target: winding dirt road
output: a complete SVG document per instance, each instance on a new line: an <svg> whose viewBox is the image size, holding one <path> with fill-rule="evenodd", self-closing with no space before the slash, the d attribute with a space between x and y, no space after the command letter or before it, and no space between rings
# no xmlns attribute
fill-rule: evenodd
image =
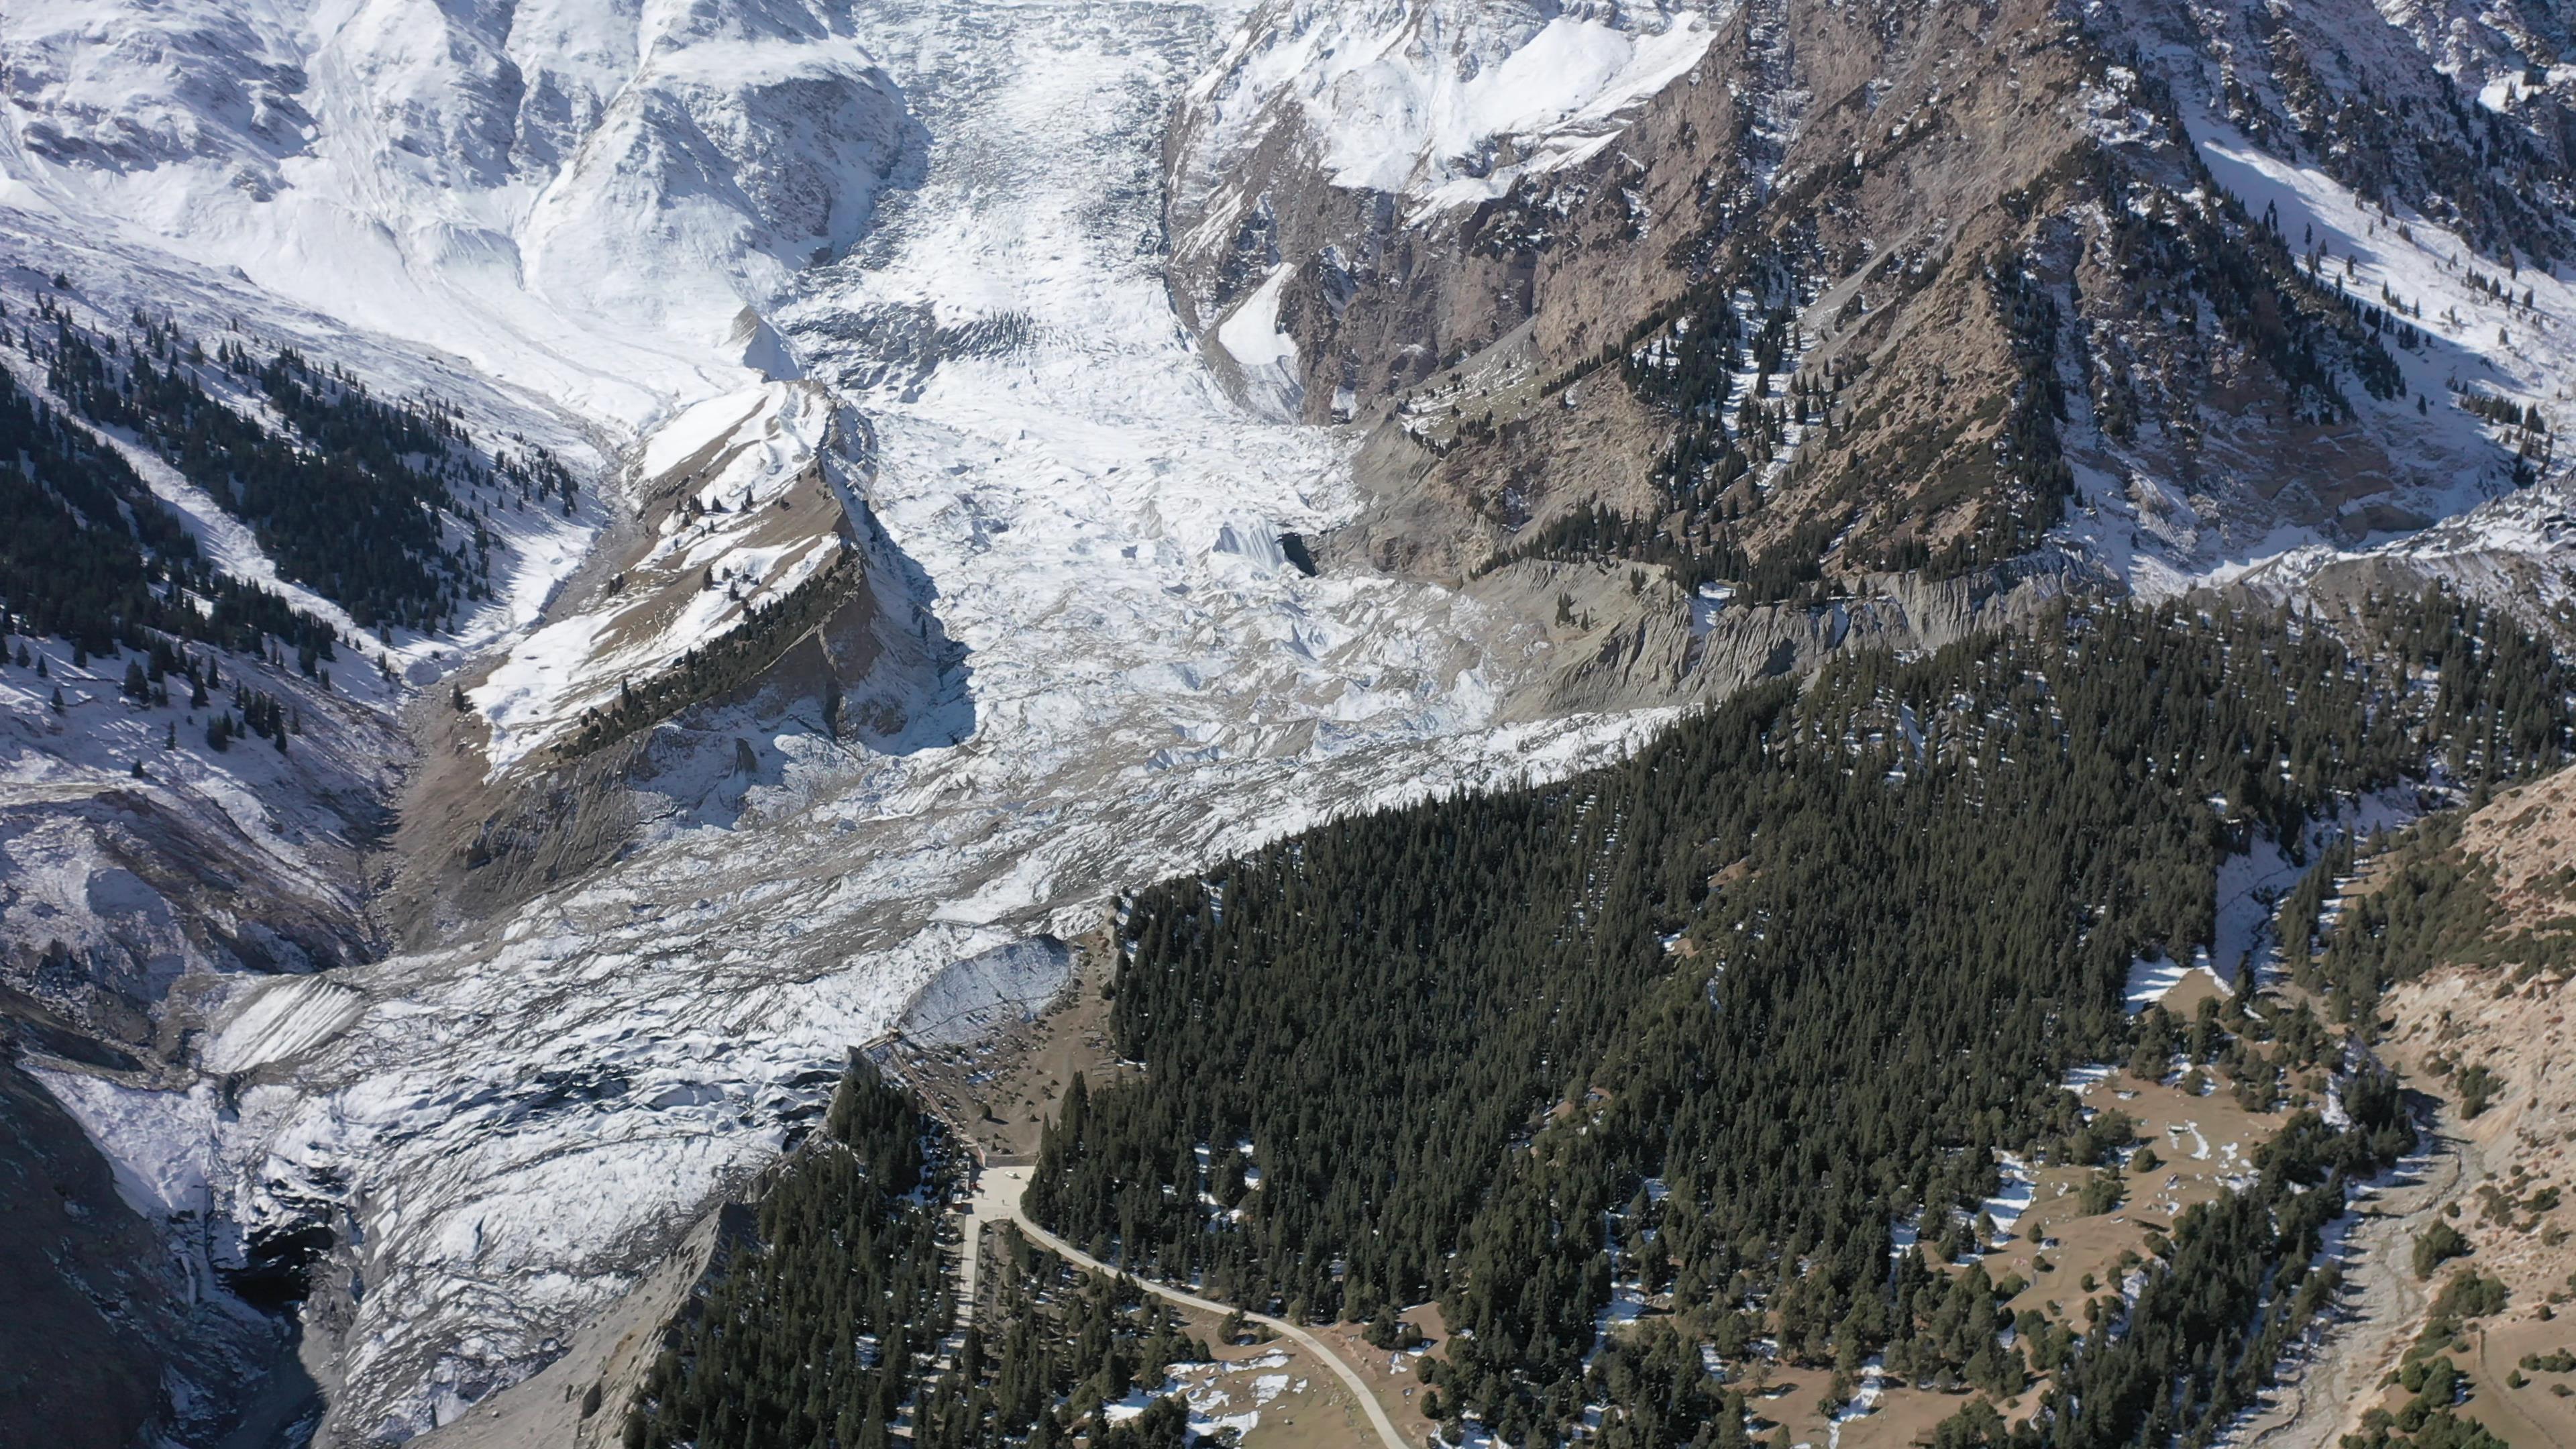
<svg viewBox="0 0 2576 1449"><path fill-rule="evenodd" d="M1304 1347L1332 1369L1355 1398L1387 1449L1410 1449L1372 1391L1354 1368L1310 1332L1284 1320L1205 1298L1128 1272L1141 1289L1175 1304L1220 1316L1239 1311L1247 1321L1258 1323ZM984 1222L1010 1222L1028 1237L1088 1271L1114 1275L1126 1272L1089 1256L1025 1217L1020 1205L1032 1170L1025 1166L989 1167L980 1174L964 1227L971 1259L977 1232Z"/></svg>

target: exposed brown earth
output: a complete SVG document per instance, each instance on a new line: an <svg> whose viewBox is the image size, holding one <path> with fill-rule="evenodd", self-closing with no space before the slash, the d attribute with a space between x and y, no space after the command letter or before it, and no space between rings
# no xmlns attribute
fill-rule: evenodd
<svg viewBox="0 0 2576 1449"><path fill-rule="evenodd" d="M1444 578L1590 504L1672 524L1649 482L1675 423L1599 361L1627 351L1709 290L1795 296L1796 355L1771 384L1841 378L1830 436L1811 436L1759 499L1737 484L1738 542L1752 551L1820 546L1800 525L1833 523L1828 576L1848 580L1912 551L1978 540L1973 566L2028 548L2059 504L2016 466L2014 426L2050 412L2069 461L2128 484L2127 500L2173 536L2238 548L2285 521L2350 535L2427 522L2382 496L2409 479L2383 438L2336 411L2266 334L2289 313L2328 327L2341 302L2322 286L2294 303L2259 282L2248 326L2203 304L2210 275L2265 276L2240 222L2220 218L2173 96L2208 83L2196 60L2162 72L2063 7L2027 0L1977 7L1766 2L1737 7L1693 69L1639 106L1615 144L1473 207L1337 187L1292 105L1242 151L1218 153L1215 100L1185 102L1166 146L1172 297L1184 324L1203 336L1282 264L1279 324L1297 344L1309 420L1351 419L1373 432L1362 466L1395 501L1354 532L1348 551L1378 568ZM2346 55L2329 6L2237 22L2204 7L2143 3L2118 7L2114 26L2227 57L2216 109L2246 133L2327 153L2318 163L2369 198L2398 193L2493 237L2525 225L2514 202L2476 188L2394 187L2395 176L2456 176L2457 139L2390 114L2439 103L2399 54ZM2331 52L2372 102L2340 108L2309 57ZM2067 403L2033 404L2038 378L2064 383ZM2151 218L2152 243L2109 219L2133 211ZM2349 363L2328 363L2344 393L2361 398ZM2347 129L2378 149L2333 143Z"/></svg>
<svg viewBox="0 0 2576 1449"><path fill-rule="evenodd" d="M2443 963L2392 990L2382 1003L2383 1056L2412 1086L2439 1099L2431 1160L2418 1183L2401 1186L2370 1203L2355 1249L2343 1325L2270 1411L2248 1426L2247 1443L2330 1449L2373 1408L2397 1408L2410 1396L2387 1380L2424 1329L2436 1292L2458 1272L2499 1279L2507 1293L2502 1313L2468 1321L2448 1353L2471 1382L2470 1398L2461 1411L2513 1446L2576 1444L2576 1374L2519 1368L2525 1354L2545 1359L2576 1344L2576 1322L2562 1313L2576 1292L2576 1051L2564 971L2517 966L2509 943L2521 933L2566 926L2568 865L2576 853L2576 771L2563 771L2495 799L2470 817L2461 833L2459 856L2489 884L2489 939L2506 959L2496 965ZM2413 1272L2413 1242L2439 1222L2465 1233L2473 1252L2425 1277ZM2466 1070L2477 1066L2499 1079L2492 1102L2470 1117L2462 1093ZM2385 882L2374 870L2356 888L2365 891Z"/></svg>

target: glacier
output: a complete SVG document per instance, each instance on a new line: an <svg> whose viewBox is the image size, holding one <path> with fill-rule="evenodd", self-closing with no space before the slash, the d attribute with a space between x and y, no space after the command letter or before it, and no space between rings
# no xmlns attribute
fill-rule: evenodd
<svg viewBox="0 0 2576 1449"><path fill-rule="evenodd" d="M844 1050L888 1030L943 968L1096 927L1113 893L1351 809L1560 773L1617 756L1671 713L1551 719L1517 701L1552 665L1543 630L1439 587L1287 567L1278 536L1327 530L1357 509L1347 438L1254 416L1226 396L1173 316L1160 271L1158 147L1171 104L1242 14L1231 5L920 3L846 13L786 2L408 7L388 0L252 7L46 0L0 26L14 107L0 162L20 266L76 270L88 292L285 337L388 383L460 389L484 430L542 432L631 486L690 462L731 497L820 472L838 492L888 619L953 643L855 749L743 706L706 725L742 751L664 754L636 791L671 803L620 860L489 922L448 922L437 942L316 977L227 976L214 988L195 1081L145 1085L62 1069L45 1075L151 1208L203 1207L236 1235L324 1221L338 1233L345 1289L306 1313L307 1362L329 1391L328 1442L402 1441L539 1367L817 1111ZM526 769L619 661L601 657L618 604L565 590L580 548L532 549L508 596L551 606L494 615L502 659L475 692L496 778ZM641 660L725 626L714 606L655 623ZM744 564L749 540L665 541L682 567ZM442 679L464 652L412 640L413 685Z"/></svg>
<svg viewBox="0 0 2576 1449"><path fill-rule="evenodd" d="M13 310L57 268L101 318L128 306L304 348L388 388L453 398L479 435L542 443L582 468L602 502L515 535L502 595L455 636L389 641L390 681L355 680L312 756L345 777L403 770L397 712L468 678L485 784L533 782L583 711L844 554L865 561L883 669L846 738L769 703L706 708L623 784L646 808L626 851L489 919L447 919L398 950L317 976L218 972L197 987L206 1027L179 1070L149 1081L49 1066L41 1075L105 1150L139 1208L244 1235L321 1222L336 1234L336 1273L306 1311L306 1363L327 1394L326 1443L402 1442L540 1368L818 1112L845 1051L909 1020L925 1032L1026 1007L1127 885L1184 871L1343 812L1566 773L1629 751L1677 711L1561 717L1537 702L1567 666L1534 620L1431 584L1292 567L1283 537L1326 534L1361 511L1350 435L1293 423L1296 347L1278 327L1277 273L1201 342L1174 315L1163 214L1167 139L1179 135L1175 184L1213 189L1278 125L1330 142L1329 174L1432 211L1477 203L1521 176L1598 154L1637 105L1697 66L1734 5L1195 0L588 0L16 0L0 18L0 293ZM2211 131L2197 138L2228 186L2302 207L2368 281L2446 300L2465 285L2430 245L2399 247L2354 202ZM6 733L12 802L112 781L133 740ZM2529 492L2402 546L2469 557L2569 542L2564 493ZM2479 327L2443 360L2521 396L2565 369L2564 330L2488 347ZM2058 537L2150 591L2113 480ZM183 781L250 831L289 773L264 757ZM677 608L584 576L616 539L639 540L639 574L710 582ZM265 578L254 545L177 481L155 475L234 570ZM31 839L10 860L74 908L90 857ZM345 867L261 838L278 872L354 895ZM2267 565L2291 582L2350 559L2318 548ZM2470 458L2474 428L2424 424L2433 455ZM2536 309L2563 329L2576 293L2547 279ZM1253 386L1238 400L1209 368L1211 345ZM704 517L645 514L684 493ZM1230 228L1250 198L1202 209Z"/></svg>

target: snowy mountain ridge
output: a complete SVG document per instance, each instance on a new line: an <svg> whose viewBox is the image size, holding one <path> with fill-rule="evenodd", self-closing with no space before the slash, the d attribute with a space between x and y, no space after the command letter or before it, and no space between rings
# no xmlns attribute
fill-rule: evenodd
<svg viewBox="0 0 2576 1449"><path fill-rule="evenodd" d="M898 92L852 37L848 14L799 0L713 5L637 0L606 4L416 6L384 0L246 7L206 1L143 8L111 0L45 0L13 7L0 37L8 126L0 142L12 206L110 226L122 239L223 271L355 326L451 352L492 376L630 429L725 378L724 343L742 308L774 296L791 270L858 237L880 188L919 153Z"/></svg>
<svg viewBox="0 0 2576 1449"><path fill-rule="evenodd" d="M565 454L612 508L530 528L501 600L454 635L394 641L407 689L360 681L317 716L311 755L224 757L171 779L246 832L295 770L413 784L402 866L432 878L363 963L280 975L203 954L176 971L192 1014L149 1073L39 1063L147 1213L198 1232L189 1272L238 1267L259 1244L329 1230L302 1315L322 1443L394 1443L434 1429L544 1364L816 1112L842 1052L959 989L1041 997L1064 963L1031 941L1082 937L1113 894L1352 809L1564 772L1616 757L1719 686L1716 658L1752 674L1847 638L1856 610L1722 607L1591 564L1532 561L1456 586L1303 553L1367 513L1381 441L1314 426L1290 283L1333 258L1282 240L1264 178L1315 162L1400 246L1412 218L1457 217L1620 156L1644 110L1740 63L1749 198L1805 123L1788 5L1354 0L1188 3L750 0L407 4L397 0L33 0L0 13L0 251L12 320L58 269L101 320L135 307L310 350L387 388L451 397L481 436L525 435ZM2194 141L2230 190L2317 230L2350 289L2405 291L2439 341L2398 361L2419 391L2459 381L2561 413L2576 295L2548 275L2527 310L2473 286L2436 221L2384 211L2216 111ZM2436 545L2227 530L2244 501L2086 462L2075 515L2049 539L2145 593L2295 567L2299 588L2350 557ZM852 583L755 678L723 681L589 755L566 746L595 718L836 566ZM11 735L1 803L35 813L113 787L154 723L74 671L82 735ZM2452 514L2495 493L2501 433L2394 401L2368 424L2417 448L2405 501ZM2542 35L2512 12L2384 0L2374 54L2400 34L2490 77ZM86 890L102 853L33 834L7 860L60 916L105 939L125 897ZM2468 513L2464 550L2564 562L2565 532L2535 489ZM1947 218L1861 257L1788 354L1805 357L1867 280L1881 308L1897 255L1937 273ZM1673 247L1681 224L1614 186L1585 194L1607 219L1581 270ZM254 541L179 483L144 469L239 572L265 578ZM354 923L375 866L295 859ZM1195 255L1237 270L1203 291L1175 268ZM2139 31L2183 64L2207 37ZM2092 417L2070 349L2070 421ZM1585 623L1545 622L1578 589Z"/></svg>
<svg viewBox="0 0 2576 1449"><path fill-rule="evenodd" d="M1646 5L1404 0L1274 0L1243 22L1216 63L1187 90L1178 134L1194 154L1184 173L1219 186L1272 126L1295 125L1324 153L1325 171L1336 186L1405 195L1414 206L1450 209L1501 196L1518 178L1580 161L1614 141L1628 112L1695 65L1735 6L1656 1ZM1211 207L1210 226L1222 225L1225 208ZM1179 247L1195 251L1201 239L1183 238Z"/></svg>
<svg viewBox="0 0 2576 1449"><path fill-rule="evenodd" d="M1150 235L1165 100L1204 62L1220 19L1191 8L958 5L876 17L869 50L910 60L901 89L856 72L847 19L757 5L623 10L602 30L540 9L164 10L131 43L94 53L82 37L122 8L59 5L8 18L12 135L4 160L25 282L65 270L103 318L139 304L215 336L232 317L397 387L422 380L398 354L477 377L479 431L586 429L598 478L631 516L598 545L616 576L578 575L476 683L461 739L495 800L542 799L562 730L822 558L848 551L866 565L847 623L824 631L849 691L839 727L800 684L725 696L649 737L591 800L633 823L613 861L580 880L530 880L495 918L433 912L410 947L324 977L203 972L204 1028L151 1080L48 1061L43 1078L108 1153L134 1206L213 1242L216 1269L321 1227L334 1237L302 1322L327 1390L326 1441L394 1442L429 1429L542 1364L815 1109L844 1048L884 1030L940 971L1039 935L1079 936L1114 890L1350 807L1573 768L1618 754L1666 716L1526 720L1517 699L1558 664L1523 620L1449 592L1366 578L1306 578L1279 536L1327 530L1352 508L1346 441L1246 419L1171 327ZM818 83L853 123L813 153L763 160L783 130L760 111ZM817 186L845 176L872 190L913 143L930 149L855 244ZM796 358L807 381L766 382L732 360L746 344ZM784 307L740 315L792 261L807 264ZM670 21L706 65L670 65L648 22ZM460 661L406 640L419 681L444 681ZM923 342L852 324L928 315ZM673 299L638 318L621 311L619 287ZM539 599L584 561L559 555L536 581Z"/></svg>

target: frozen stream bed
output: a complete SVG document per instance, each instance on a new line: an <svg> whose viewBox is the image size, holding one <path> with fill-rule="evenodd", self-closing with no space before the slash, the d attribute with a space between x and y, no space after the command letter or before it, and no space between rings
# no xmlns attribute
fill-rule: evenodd
<svg viewBox="0 0 2576 1449"><path fill-rule="evenodd" d="M1660 714L1511 724L1514 695L1549 667L1541 633L1434 587L1306 575L1286 561L1280 534L1327 529L1354 511L1345 441L1325 431L1259 421L1224 396L1172 318L1158 271L1158 155L1164 114L1235 15L1225 6L912 0L863 12L857 34L928 131L926 167L882 197L875 230L847 255L810 269L771 319L799 370L855 410L874 437L869 504L924 581L928 610L961 651L916 716L865 756L773 750L738 813L673 815L625 859L441 950L240 991L205 1053L226 1072L185 1094L142 1092L89 1076L51 1078L123 1167L130 1195L250 1227L321 1215L338 1227L351 1276L310 1318L338 1335L332 1431L359 1440L416 1434L545 1362L580 1321L632 1285L713 1197L763 1163L827 1090L844 1048L882 1033L941 967L1047 931L1069 938L1096 924L1111 893L1344 811L1436 790L1562 773L1627 749Z"/></svg>

